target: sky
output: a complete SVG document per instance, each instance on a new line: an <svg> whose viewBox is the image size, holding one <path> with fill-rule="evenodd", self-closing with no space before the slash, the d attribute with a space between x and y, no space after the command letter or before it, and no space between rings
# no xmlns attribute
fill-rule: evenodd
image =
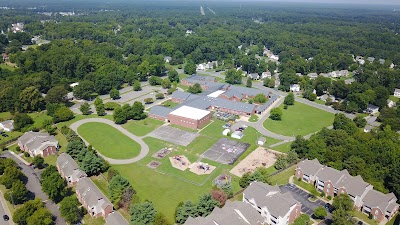
<svg viewBox="0 0 400 225"><path fill-rule="evenodd" d="M334 3L338 4L342 3L353 4L374 4L383 5L381 4L390 5L400 5L400 0L248 0L251 1L256 1L261 2L265 1L266 2L270 1L277 2L300 2L319 3ZM205 0L208 1L216 1L214 2L223 1L227 2L231 1L233 2L236 1L247 1L245 0Z"/></svg>

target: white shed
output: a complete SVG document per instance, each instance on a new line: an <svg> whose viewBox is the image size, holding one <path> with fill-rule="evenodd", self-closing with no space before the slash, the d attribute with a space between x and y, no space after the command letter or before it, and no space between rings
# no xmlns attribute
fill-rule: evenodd
<svg viewBox="0 0 400 225"><path fill-rule="evenodd" d="M231 129L226 129L221 133L225 136L227 136L229 134L230 130Z"/></svg>
<svg viewBox="0 0 400 225"><path fill-rule="evenodd" d="M234 131L236 132L233 132L231 136L232 138L239 139L243 138L244 135L243 132L239 131Z"/></svg>

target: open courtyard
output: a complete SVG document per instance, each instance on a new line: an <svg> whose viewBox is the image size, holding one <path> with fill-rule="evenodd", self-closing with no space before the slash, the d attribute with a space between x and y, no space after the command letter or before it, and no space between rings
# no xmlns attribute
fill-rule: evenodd
<svg viewBox="0 0 400 225"><path fill-rule="evenodd" d="M321 110L305 104L299 102L295 102L295 104L289 107L285 110L283 108L283 104L279 107L283 111L282 120L280 121L273 120L268 118L264 123L263 126L270 131L279 134L287 136L307 135L318 131L325 127L332 125L334 118L334 114Z"/></svg>
<svg viewBox="0 0 400 225"><path fill-rule="evenodd" d="M102 123L91 122L89 123L85 123L78 127L78 133L98 151L103 155L110 158L115 159L126 159L134 157L138 155L141 149L140 145L119 131L109 125Z"/></svg>

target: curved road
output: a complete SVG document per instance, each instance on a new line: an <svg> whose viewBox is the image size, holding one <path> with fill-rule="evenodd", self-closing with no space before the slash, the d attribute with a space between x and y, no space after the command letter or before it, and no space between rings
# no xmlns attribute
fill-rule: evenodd
<svg viewBox="0 0 400 225"><path fill-rule="evenodd" d="M128 164L136 162L142 159L148 154L149 150L149 148L147 144L139 137L134 135L119 125L116 124L112 121L107 119L101 118L89 118L81 120L80 120L70 125L70 128L78 134L86 144L90 144L77 132L78 127L82 125L83 124L92 122L103 123L109 125L113 127L134 141L138 143L141 147L140 154L137 156L133 158L127 159L114 159L106 157L98 152L99 155L101 156L111 164Z"/></svg>

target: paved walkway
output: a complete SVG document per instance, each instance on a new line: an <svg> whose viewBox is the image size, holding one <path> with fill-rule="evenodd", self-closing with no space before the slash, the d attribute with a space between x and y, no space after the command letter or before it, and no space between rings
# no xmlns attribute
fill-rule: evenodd
<svg viewBox="0 0 400 225"><path fill-rule="evenodd" d="M149 150L149 148L147 144L139 137L134 135L125 129L121 126L116 124L112 121L107 119L101 118L89 118L81 120L80 120L70 125L70 128L78 134L83 140L86 144L90 144L77 132L78 127L82 125L83 124L92 122L103 123L109 125L113 127L131 139L136 142L141 146L141 150L139 155L136 157L128 159L114 159L106 157L98 152L99 155L101 156L111 164L130 164L138 161L142 159L148 154Z"/></svg>

